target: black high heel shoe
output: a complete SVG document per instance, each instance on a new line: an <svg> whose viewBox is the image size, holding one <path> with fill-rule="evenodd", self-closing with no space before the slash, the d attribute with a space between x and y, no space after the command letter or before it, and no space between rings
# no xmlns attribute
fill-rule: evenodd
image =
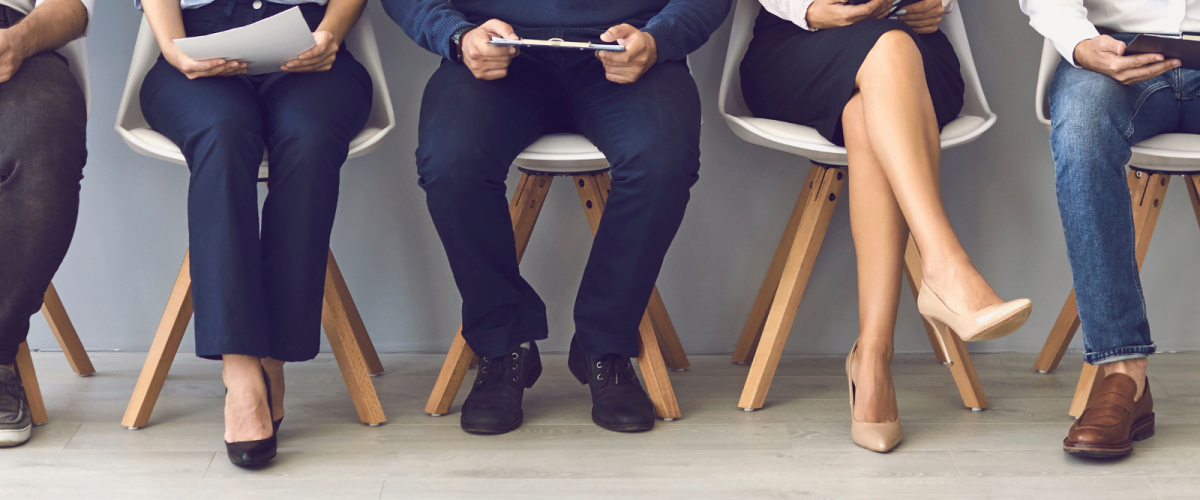
<svg viewBox="0 0 1200 500"><path fill-rule="evenodd" d="M235 465L242 467L252 467L264 465L277 455L277 440L275 431L282 420L278 421L273 421L273 412L271 404L271 386L268 374L263 370L263 376L266 387L269 410L273 423L273 434L268 438L260 440L229 443L225 443L229 460Z"/></svg>

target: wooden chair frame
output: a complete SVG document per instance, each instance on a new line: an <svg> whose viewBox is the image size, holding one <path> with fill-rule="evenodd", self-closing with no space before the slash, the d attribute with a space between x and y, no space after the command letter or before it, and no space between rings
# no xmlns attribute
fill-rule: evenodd
<svg viewBox="0 0 1200 500"><path fill-rule="evenodd" d="M819 164L814 161L732 357L735 363L752 365L738 406L748 411L762 408L818 253L846 179L846 167ZM923 321L927 334L939 361L948 366L965 405L975 410L981 410L989 406L965 343L954 334L943 338L928 323ZM914 241L910 236L905 257L905 271L915 299L918 293L923 274L920 256Z"/></svg>
<svg viewBox="0 0 1200 500"><path fill-rule="evenodd" d="M73 371L80 376L90 376L96 372L61 301L52 283L46 289L41 310L55 337ZM22 342L19 348L15 364L29 403L32 421L36 426L48 422L48 416L27 343Z"/></svg>
<svg viewBox="0 0 1200 500"><path fill-rule="evenodd" d="M638 361L647 391L659 417L669 421L680 418L681 414L667 372L667 368L682 372L690 365L656 286L639 326L640 344ZM517 260L521 260L555 174L549 174L522 169L523 174L510 203L510 211L515 235ZM461 322L425 409L430 415L440 416L448 413L469 368L475 364L477 358L462 336ZM572 175L593 234L597 231L610 189L610 177L606 170Z"/></svg>
<svg viewBox="0 0 1200 500"><path fill-rule="evenodd" d="M1143 264L1162 206L1171 177L1176 174L1184 177L1198 223L1200 223L1200 174L1186 174L1146 170L1131 166L1127 179L1130 190L1135 229L1135 255L1139 272ZM1035 370L1045 374L1056 369L1080 325L1075 292L1073 287L1034 365ZM1082 414L1103 375L1096 365L1085 363L1068 414L1077 418Z"/></svg>
<svg viewBox="0 0 1200 500"><path fill-rule="evenodd" d="M383 368L331 250L328 259L323 305L322 324L360 419L365 424L376 426L387 421L370 377L383 373ZM138 429L147 425L193 312L189 249L185 256L166 308L122 422L129 429Z"/></svg>

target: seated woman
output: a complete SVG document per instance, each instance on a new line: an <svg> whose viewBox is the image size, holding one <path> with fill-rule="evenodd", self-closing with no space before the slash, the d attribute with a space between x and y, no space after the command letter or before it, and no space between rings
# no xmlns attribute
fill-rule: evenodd
<svg viewBox="0 0 1200 500"><path fill-rule="evenodd" d="M906 243L910 229L922 255L924 276L918 300L919 311L945 337L951 329L965 341L992 339L1011 333L1023 324L1033 307L1027 298L1005 303L974 267L951 227L941 200L939 182L940 128L956 118L963 105L964 85L954 47L938 28L950 0L924 0L895 9L893 0L873 0L860 5L847 5L844 0L761 0L765 7L756 22L754 36L740 69L747 106L756 116L811 126L829 141L848 149L850 217L858 264L860 333L846 363L851 390L852 438L857 445L877 452L889 452L903 438L890 367Z"/></svg>
<svg viewBox="0 0 1200 500"><path fill-rule="evenodd" d="M139 100L148 124L180 146L191 171L188 206L197 356L223 360L222 377L226 386L224 438L231 462L243 466L264 464L276 455L275 431L283 417L283 363L310 360L318 353L327 252L338 198L340 167L347 158L350 142L364 127L371 109L372 82L368 73L341 44L364 10L366 0L142 0L141 4L163 54L144 79ZM174 44L173 39L211 34L243 26L292 8L297 3L315 38L315 46L273 72L250 76L245 62L216 59L193 61ZM257 183L264 150L268 151L270 191L264 205L260 232Z"/></svg>

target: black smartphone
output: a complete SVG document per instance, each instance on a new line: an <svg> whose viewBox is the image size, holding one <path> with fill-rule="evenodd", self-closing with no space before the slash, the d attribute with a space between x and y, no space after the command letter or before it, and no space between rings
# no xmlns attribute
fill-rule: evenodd
<svg viewBox="0 0 1200 500"><path fill-rule="evenodd" d="M922 0L899 0L901 1L894 5L891 11L893 13L899 9L918 2ZM845 4L852 5L859 5L868 3L872 0L846 0Z"/></svg>

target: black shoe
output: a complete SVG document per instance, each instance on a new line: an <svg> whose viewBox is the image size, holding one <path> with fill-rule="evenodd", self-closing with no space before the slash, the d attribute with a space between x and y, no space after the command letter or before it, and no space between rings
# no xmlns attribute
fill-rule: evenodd
<svg viewBox="0 0 1200 500"><path fill-rule="evenodd" d="M29 405L20 378L16 371L0 366L0 447L10 447L20 445L28 441L31 435L32 422Z"/></svg>
<svg viewBox="0 0 1200 500"><path fill-rule="evenodd" d="M226 442L227 454L231 462L235 465L243 467L254 467L264 465L277 455L277 439L274 430L278 428L274 424L272 435L268 438L260 440L237 442L232 443ZM271 407L270 379L265 370L262 371L266 387L269 412Z"/></svg>
<svg viewBox="0 0 1200 500"><path fill-rule="evenodd" d="M501 357L480 359L477 376L470 393L462 405L461 425L465 432L477 434L500 434L509 432L519 427L524 420L521 405L524 389L532 387L540 375L542 367L536 343L531 342L529 349L519 347L514 351Z"/></svg>
<svg viewBox="0 0 1200 500"><path fill-rule="evenodd" d="M582 383L590 386L593 402L592 418L595 424L605 429L620 432L640 432L652 429L656 418L654 407L642 386L632 365L630 358L618 355L608 355L601 358L592 358L581 349L577 337L572 340L568 361L568 366L575 377Z"/></svg>

